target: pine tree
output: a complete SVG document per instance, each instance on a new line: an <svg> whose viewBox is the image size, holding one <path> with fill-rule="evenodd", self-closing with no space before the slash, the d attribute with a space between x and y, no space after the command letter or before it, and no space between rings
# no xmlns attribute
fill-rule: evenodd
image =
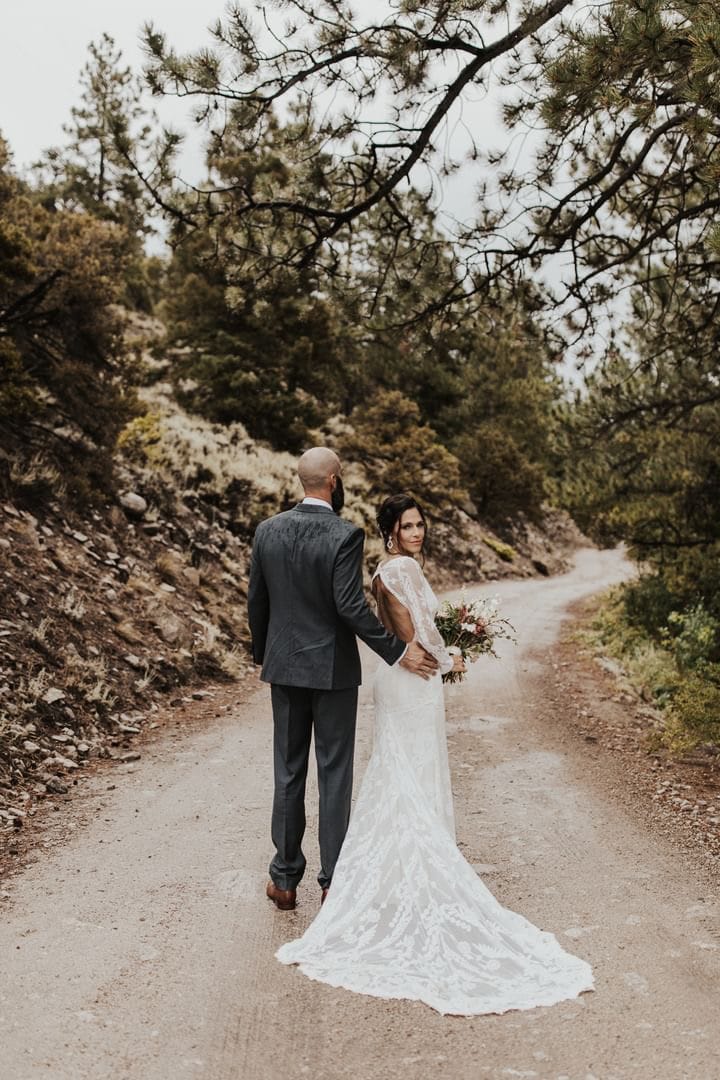
<svg viewBox="0 0 720 1080"><path fill-rule="evenodd" d="M71 121L63 128L67 139L64 145L48 149L35 167L34 178L39 197L47 208L87 213L99 220L116 225L123 232L128 257L126 261L127 300L130 305L150 309L152 302L143 242L153 230L152 213L155 204L142 176L151 170L152 150L155 138L155 119L143 102L145 90L141 80L122 61L122 54L110 35L104 35L89 46L89 58L80 75L81 100L71 111Z"/></svg>

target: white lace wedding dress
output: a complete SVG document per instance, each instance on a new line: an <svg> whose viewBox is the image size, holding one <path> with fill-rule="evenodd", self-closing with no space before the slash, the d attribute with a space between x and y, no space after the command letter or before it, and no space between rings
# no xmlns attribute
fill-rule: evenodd
<svg viewBox="0 0 720 1080"><path fill-rule="evenodd" d="M373 753L363 780L326 902L302 937L283 945L276 955L283 964L296 964L310 978L363 994L422 1001L442 1013L472 1015L549 1005L573 997L594 987L589 964L565 952L552 934L541 931L519 915L501 907L456 847L444 718L443 688L439 674L427 682L397 666L380 665L375 678L375 737ZM433 621L438 604L418 564L410 557L395 557L377 568L384 585L409 610L419 642L438 659L442 672L453 665Z"/></svg>

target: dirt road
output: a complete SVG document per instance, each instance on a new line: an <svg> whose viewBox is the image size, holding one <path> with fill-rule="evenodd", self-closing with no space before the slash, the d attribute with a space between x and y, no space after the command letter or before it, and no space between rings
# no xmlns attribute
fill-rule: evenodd
<svg viewBox="0 0 720 1080"><path fill-rule="evenodd" d="M520 633L520 645L504 649L504 662L481 661L464 684L448 692L448 721L459 843L502 903L526 915L594 965L597 991L551 1009L469 1019L439 1016L423 1005L367 999L311 982L272 959L275 947L301 930L318 907L314 835L308 837L310 864L295 913L278 913L263 896L269 850L270 730L267 691L260 688L249 703L202 733L154 742L136 765L90 779L78 801L79 823L69 841L49 849L10 884L0 911L0 1077L4 1080L181 1080L185 1077L213 1080L408 1080L468 1080L511 1077L545 1080L712 1080L720 1076L720 906L703 871L612 798L595 755L548 710L542 682L553 661L552 646L568 605L628 572L618 554L583 551L572 572L560 578L506 582L494 588ZM368 754L370 705L363 698L357 772Z"/></svg>

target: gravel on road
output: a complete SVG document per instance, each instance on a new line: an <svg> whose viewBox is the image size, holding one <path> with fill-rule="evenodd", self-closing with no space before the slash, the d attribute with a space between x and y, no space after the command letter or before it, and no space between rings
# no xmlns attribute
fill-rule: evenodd
<svg viewBox="0 0 720 1080"><path fill-rule="evenodd" d="M277 946L300 932L317 911L315 789L309 795L308 868L296 912L279 913L265 898L271 780L269 695L265 687L204 729L175 738L164 736L144 747L141 760L116 765L86 781L67 838L39 849L37 859L6 883L0 905L0 1075L3 1080L278 1080L408 1080L471 1080L508 1077L559 1080L715 1080L720 1074L718 987L720 983L720 909L711 865L680 847L619 797L621 766L566 721L574 705L558 694L554 655L568 607L631 572L619 553L582 550L568 575L505 582L479 590L499 594L503 609L518 628L519 646L504 645L501 661L481 660L463 684L447 689L448 727L459 845L496 895L594 965L596 991L552 1008L476 1018L442 1017L420 1003L380 1001L312 982L272 958ZM357 763L359 776L371 745L371 705L366 687L361 700Z"/></svg>

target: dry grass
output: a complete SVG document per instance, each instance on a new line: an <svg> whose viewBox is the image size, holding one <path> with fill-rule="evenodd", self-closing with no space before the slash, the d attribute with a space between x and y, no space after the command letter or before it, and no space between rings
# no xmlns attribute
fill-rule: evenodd
<svg viewBox="0 0 720 1080"><path fill-rule="evenodd" d="M60 599L58 603L58 611L75 623L81 623L86 613L86 605L75 586L71 586L65 594Z"/></svg>
<svg viewBox="0 0 720 1080"><path fill-rule="evenodd" d="M53 621L49 616L45 616L36 627L28 627L28 636L33 643L44 648L48 647L50 643L49 632L53 625Z"/></svg>
<svg viewBox="0 0 720 1080"><path fill-rule="evenodd" d="M248 658L246 650L242 646L235 645L230 648L220 649L219 662L222 671L228 678L237 679L246 673L248 666Z"/></svg>
<svg viewBox="0 0 720 1080"><path fill-rule="evenodd" d="M119 440L135 460L146 461L148 483L162 483L166 491L175 491L181 497L191 491L212 501L230 501L244 521L253 523L299 497L296 475L296 458L292 455L273 451L257 443L250 437L242 424L219 425L190 414L179 408L172 398L170 386L156 384L142 393L149 410L146 416L134 421Z"/></svg>
<svg viewBox="0 0 720 1080"><path fill-rule="evenodd" d="M112 691L110 665L103 655L83 657L74 646L70 644L64 656L64 684L70 693L74 692L90 706L103 712L111 710L116 699Z"/></svg>
<svg viewBox="0 0 720 1080"><path fill-rule="evenodd" d="M61 473L41 455L37 454L28 460L15 459L10 468L10 482L12 490L21 493L29 500L43 501L52 498L62 497L66 490Z"/></svg>
<svg viewBox="0 0 720 1080"><path fill-rule="evenodd" d="M147 664L144 669L143 674L134 681L134 688L138 693L143 694L153 687L156 683L160 681L157 668L152 664Z"/></svg>
<svg viewBox="0 0 720 1080"><path fill-rule="evenodd" d="M181 556L174 552L163 552L155 559L155 567L161 579L169 584L177 586L184 580L184 576L183 571L185 567L184 561Z"/></svg>
<svg viewBox="0 0 720 1080"><path fill-rule="evenodd" d="M45 668L40 668L37 672L20 678L15 691L15 696L21 715L35 711L44 695L53 683Z"/></svg>

